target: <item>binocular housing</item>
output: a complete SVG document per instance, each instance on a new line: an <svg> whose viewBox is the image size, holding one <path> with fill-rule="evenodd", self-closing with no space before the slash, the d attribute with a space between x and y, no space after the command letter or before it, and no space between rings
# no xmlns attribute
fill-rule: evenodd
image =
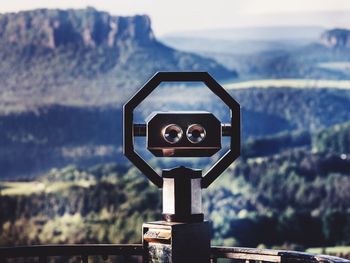
<svg viewBox="0 0 350 263"><path fill-rule="evenodd" d="M147 146L148 150L158 157L210 157L221 149L222 124L212 113L206 112L153 112L146 120L146 126Z"/></svg>

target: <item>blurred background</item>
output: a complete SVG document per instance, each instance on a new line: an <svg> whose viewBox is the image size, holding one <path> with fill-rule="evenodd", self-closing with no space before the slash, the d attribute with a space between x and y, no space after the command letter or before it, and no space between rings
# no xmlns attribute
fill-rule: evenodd
<svg viewBox="0 0 350 263"><path fill-rule="evenodd" d="M331 254L350 258L350 2L346 0L285 0L252 0L180 1L144 0L132 1L82 0L76 1L15 0L0 3L0 246L65 243L141 243L141 222L161 219L161 192L141 175L122 155L122 106L156 71L209 71L242 106L242 155L204 194L205 216L211 223L213 245L280 248ZM175 86L165 83L136 110L140 123L152 110L186 109L209 110L223 121L228 120L228 110L200 85L181 83ZM168 167L174 164L169 158L155 159L143 149L143 140L137 142L139 152L155 167ZM187 160L186 165L193 167L208 167L220 154L212 158Z"/></svg>

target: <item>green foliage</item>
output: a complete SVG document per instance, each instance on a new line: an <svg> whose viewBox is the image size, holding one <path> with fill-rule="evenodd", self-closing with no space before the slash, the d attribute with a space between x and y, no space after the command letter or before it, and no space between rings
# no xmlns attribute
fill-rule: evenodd
<svg viewBox="0 0 350 263"><path fill-rule="evenodd" d="M349 220L350 178L348 174L350 167L350 160L334 153L311 153L308 146L299 148L299 142L304 140L304 133L293 135L282 135L265 139L273 144L276 140L284 146L275 153L265 151L266 144L259 153L260 143L251 141L244 148L253 147L259 158L242 157L217 180L212 187L205 191L204 198L205 213L211 221L213 237L213 243L218 245L257 246L304 247L330 245L339 245L350 244ZM4 188L0 200L0 210L7 213L0 213L0 221L2 228L0 235L0 244L25 244L107 242L119 243L140 242L142 222L160 219L160 192L138 173L136 168L111 163L95 166L83 170L70 165L62 169L54 169L36 179L40 182L23 182L1 183ZM31 186L43 185L40 191L29 191Z"/></svg>
<svg viewBox="0 0 350 263"><path fill-rule="evenodd" d="M253 133L252 130L260 130L264 123L244 115L244 110L260 113L268 116L266 122L271 126L270 129L277 127L282 127L284 131L290 131L294 130L301 131L315 132L321 129L349 121L350 103L350 91L343 89L301 89L283 87L279 88L253 88L237 90L231 90L232 96L239 101L243 108L243 124L248 126L246 129L247 136L252 134L259 135L259 133ZM260 134L261 137L278 132ZM272 117L275 121L271 122Z"/></svg>
<svg viewBox="0 0 350 263"><path fill-rule="evenodd" d="M349 259L350 257L350 246L337 246L333 247L328 247L310 248L305 251L309 253L319 254L334 255L340 257Z"/></svg>
<svg viewBox="0 0 350 263"><path fill-rule="evenodd" d="M313 138L313 150L320 152L329 152L329 151L337 153L350 154L350 123L346 123L338 125L328 128L330 129L325 129L317 133Z"/></svg>
<svg viewBox="0 0 350 263"><path fill-rule="evenodd" d="M126 243L130 242L137 243L141 241L141 225L144 220L152 221L159 217L160 210L159 191L147 181L133 169L122 175L119 166L109 164L92 167L89 171L82 171L71 166L65 168L61 170L56 170L39 178L45 185L45 191L37 194L25 195L8 195L0 197L0 210L7 212L0 215L0 220L2 227L0 234L0 243L4 245L23 244L72 243ZM72 183L67 187L58 189L54 192L52 185L59 184L68 180ZM81 184L82 177L91 184L87 185Z"/></svg>
<svg viewBox="0 0 350 263"><path fill-rule="evenodd" d="M243 147L241 156L247 157L254 157L265 156L275 154L287 149L299 147L307 147L311 145L311 137L309 133L305 131L298 132L290 133L285 132L272 136L266 136L261 138L249 139L246 142Z"/></svg>
<svg viewBox="0 0 350 263"><path fill-rule="evenodd" d="M350 240L350 214L348 214L342 213L338 211L334 211L330 210L330 211L323 215L323 232L325 237L330 243L339 245L342 244L349 244Z"/></svg>
<svg viewBox="0 0 350 263"><path fill-rule="evenodd" d="M280 154L267 157L240 159L209 189L205 199L206 209L213 226L214 238L217 243L224 243L226 239L234 238L240 246L257 246L261 243L271 247L276 245L291 244L297 244L303 247L326 245L333 245L348 244L349 212L349 201L350 178L348 174L350 163L350 159L342 159L339 155L325 154L313 154L304 149L295 150L291 149Z"/></svg>

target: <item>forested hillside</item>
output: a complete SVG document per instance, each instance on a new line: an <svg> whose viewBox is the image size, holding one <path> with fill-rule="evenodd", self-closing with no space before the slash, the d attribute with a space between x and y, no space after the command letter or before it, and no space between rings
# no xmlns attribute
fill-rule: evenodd
<svg viewBox="0 0 350 263"><path fill-rule="evenodd" d="M213 244L255 246L262 245L270 247L276 246L302 249L308 247L341 245L350 243L350 216L348 208L350 181L350 155L341 149L330 151L316 151L322 133L314 134L306 144L287 144L291 140L286 136L279 137L279 141L286 146L272 155L264 153L269 144L263 146L255 157L243 156L214 183L212 187L204 191L205 216L212 221ZM142 222L161 218L161 192L148 182L135 168L114 164L106 164L84 169L80 169L70 166L60 170L55 169L29 182L1 182L0 210L6 212L0 214L1 227L0 244L34 244L78 242L140 242ZM350 133L350 126L346 125L342 131L334 127L323 132L333 131L333 138L341 137L344 132ZM259 147L255 145L255 150L259 151Z"/></svg>
<svg viewBox="0 0 350 263"><path fill-rule="evenodd" d="M112 164L107 164L86 170L81 170L70 166L60 170L55 170L37 179L37 183L28 183L24 186L10 183L1 185L0 208L1 233L0 244L5 245L64 243L131 243L140 242L140 227L143 221L154 220L160 216L160 192L134 170Z"/></svg>
<svg viewBox="0 0 350 263"><path fill-rule="evenodd" d="M118 107L71 107L55 105L41 108L35 111L25 112L0 116L0 143L4 147L0 147L0 178L13 178L34 176L47 171L52 167L61 168L68 164L74 163L83 168L99 163L117 161L122 160L121 148L122 142L122 109ZM326 127L349 121L350 103L350 90L314 89L268 88L264 89L250 88L230 91L235 99L240 102L242 109L243 140L254 140L260 138L260 142L278 134L294 132L301 133L295 144L304 144L310 134ZM205 109L217 113L220 119L225 111L224 106L196 97L189 86L188 96L193 96L196 109L201 110ZM173 102L168 101L162 102L162 98L156 103L152 101L145 105L146 108L151 106L160 109L176 108ZM273 148L284 147L283 142L276 141L273 147L264 147L265 152L274 152ZM148 116L143 116L143 121Z"/></svg>
<svg viewBox="0 0 350 263"><path fill-rule="evenodd" d="M321 152L325 152L332 151L345 154L350 154L350 123L349 122L340 124L321 131L316 134L318 135L314 137L313 145L315 150Z"/></svg>

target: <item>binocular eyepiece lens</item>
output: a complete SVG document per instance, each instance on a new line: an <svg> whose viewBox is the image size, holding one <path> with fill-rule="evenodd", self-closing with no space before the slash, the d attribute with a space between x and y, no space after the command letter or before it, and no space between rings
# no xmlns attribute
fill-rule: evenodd
<svg viewBox="0 0 350 263"><path fill-rule="evenodd" d="M188 139L191 143L198 143L204 140L204 139L206 135L206 131L203 126L202 126L199 124L193 124L189 126L186 132L186 135Z"/></svg>
<svg viewBox="0 0 350 263"><path fill-rule="evenodd" d="M162 131L163 138L169 143L172 144L176 143L181 139L183 135L183 131L178 125L174 124L169 124L171 125L167 125Z"/></svg>

